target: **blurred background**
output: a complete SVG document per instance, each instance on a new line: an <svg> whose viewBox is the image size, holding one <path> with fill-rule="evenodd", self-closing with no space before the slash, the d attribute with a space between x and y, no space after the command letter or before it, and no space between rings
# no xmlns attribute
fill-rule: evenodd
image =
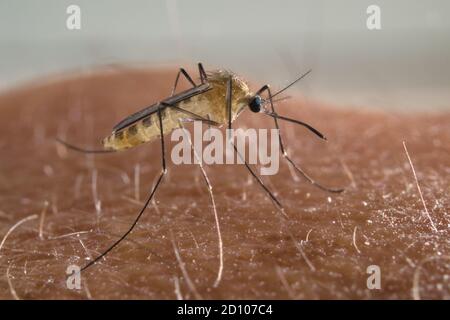
<svg viewBox="0 0 450 320"><path fill-rule="evenodd" d="M177 66L194 67L196 62L201 61L209 68L228 68L255 82L280 87L312 67L313 72L290 93L301 92L309 98L341 106L409 111L450 111L450 18L450 2L445 0L423 1L418 0L374 1L357 0L337 1L328 0L288 1L249 1L231 0L223 1L175 0L161 1L139 0L126 1L114 0L47 0L43 1L25 0L0 0L0 92L49 75L78 71L87 72L96 66L130 64L148 66ZM74 4L81 8L81 30L70 30L66 27L67 7ZM374 4L381 8L381 30L368 30L366 23L368 16L367 7Z"/></svg>

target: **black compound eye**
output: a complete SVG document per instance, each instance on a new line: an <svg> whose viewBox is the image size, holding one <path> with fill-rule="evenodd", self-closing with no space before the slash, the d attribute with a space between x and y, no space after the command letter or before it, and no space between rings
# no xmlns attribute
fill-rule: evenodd
<svg viewBox="0 0 450 320"><path fill-rule="evenodd" d="M260 96L257 95L251 99L249 103L249 107L251 111L256 113L259 112L260 112L261 108L262 100Z"/></svg>

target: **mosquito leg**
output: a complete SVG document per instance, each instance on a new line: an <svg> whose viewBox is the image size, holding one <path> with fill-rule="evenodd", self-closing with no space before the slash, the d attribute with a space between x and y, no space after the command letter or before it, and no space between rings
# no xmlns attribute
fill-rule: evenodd
<svg viewBox="0 0 450 320"><path fill-rule="evenodd" d="M212 287L217 287L222 279L223 267L224 264L223 259L223 244L220 227L219 219L218 215L212 186L201 161L200 157L195 149L191 140L189 136L185 135L189 142L196 158L202 173L204 179L207 186L215 219L216 228L218 237L219 251L219 267L216 279ZM179 124L182 129L186 129L183 124L183 121L179 120Z"/></svg>
<svg viewBox="0 0 450 320"><path fill-rule="evenodd" d="M232 144L235 151L243 162L245 166L249 172L258 183L262 187L266 193L275 204L276 207L280 210L283 215L287 216L281 203L265 184L263 182L259 176L255 173L247 162L244 158L239 152L235 144L231 141L231 137L229 135L226 139ZM228 125L229 132L231 133L232 125L231 113L232 99L232 81L231 77L227 80L226 102Z"/></svg>
<svg viewBox="0 0 450 320"><path fill-rule="evenodd" d="M82 153L91 154L93 154L98 153L96 154L103 153L109 153L118 152L115 150L101 150L85 149L71 144L59 138L54 139L59 143L63 145L69 149Z"/></svg>
<svg viewBox="0 0 450 320"><path fill-rule="evenodd" d="M282 137L279 128L278 120L275 116L274 121L276 129L278 129L279 133L279 142L280 148L282 155L295 170L299 173L309 182L313 185L320 189L328 192L337 193L343 192L345 190L342 188L332 188L326 187L320 184L314 180L303 170L291 160L286 151L284 146ZM274 106L270 89L268 85L264 85L257 93L258 95L267 90L269 97L270 104L273 113L276 114Z"/></svg>
<svg viewBox="0 0 450 320"><path fill-rule="evenodd" d="M211 140L211 118L209 112L206 116L206 117L208 121L208 134L207 139L210 140ZM212 143L212 142L213 141L209 142Z"/></svg>
<svg viewBox="0 0 450 320"><path fill-rule="evenodd" d="M180 75L182 75L191 83L193 87L195 87L197 86L195 82L194 82L190 76L184 68L180 68L177 74L175 81L174 86L172 90L171 95L172 96L174 95L177 87Z"/></svg>
<svg viewBox="0 0 450 320"><path fill-rule="evenodd" d="M169 105L167 104L166 106L173 109L185 114L189 116L184 122L194 121L196 120L201 121L208 124L210 126L219 126L221 125L217 122L210 119L209 115L208 113L207 118L192 112L179 107L175 105Z"/></svg>
<svg viewBox="0 0 450 320"><path fill-rule="evenodd" d="M202 64L203 63L198 63L198 67L200 76L200 79L202 84L206 82L207 80L207 75Z"/></svg>
<svg viewBox="0 0 450 320"><path fill-rule="evenodd" d="M80 271L86 270L89 267L98 262L101 258L105 256L130 234L136 225L143 214L145 210L155 194L165 174L167 173L165 156L164 133L161 113L161 109L158 109L158 115L160 127L161 148L162 158L162 170L156 183L152 189L144 205L137 216L129 229L116 241L107 249L93 260L83 267Z"/></svg>

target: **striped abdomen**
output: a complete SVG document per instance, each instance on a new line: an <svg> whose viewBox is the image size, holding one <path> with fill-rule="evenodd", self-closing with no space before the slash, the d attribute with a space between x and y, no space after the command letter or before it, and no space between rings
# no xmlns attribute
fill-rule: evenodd
<svg viewBox="0 0 450 320"><path fill-rule="evenodd" d="M108 137L103 140L104 147L108 149L121 150L133 147L146 142L152 141L160 136L160 130L158 113L156 112L120 130L114 132ZM220 83L214 83L214 89L202 94L188 98L176 104L176 106L193 113L203 118L212 120L222 125L227 123L225 93L226 91L224 83L227 78L225 76ZM175 129L180 127L179 120L186 118L191 118L192 116L170 107L165 106L162 110L162 118L164 135L170 133ZM242 83L237 83L233 88L232 115L233 121L247 104L249 95L248 88Z"/></svg>
<svg viewBox="0 0 450 320"><path fill-rule="evenodd" d="M121 130L114 132L103 140L103 144L106 149L121 150L133 147L138 145L155 139L160 136L160 128L158 114L154 113L149 116ZM161 111L164 133L165 135L180 125L172 119L176 119L176 111L165 108Z"/></svg>
<svg viewBox="0 0 450 320"><path fill-rule="evenodd" d="M133 147L146 142L152 141L160 136L160 128L158 114L155 112L149 116L140 120L133 124L121 130L114 132L108 137L103 140L104 147L108 149L121 150ZM211 102L210 97L206 95L193 97L185 101L180 102L177 106L206 118L215 112L211 112ZM190 118L190 116L175 109L168 107L164 107L161 111L163 125L164 135L170 133L175 129L180 127L179 120L185 118Z"/></svg>

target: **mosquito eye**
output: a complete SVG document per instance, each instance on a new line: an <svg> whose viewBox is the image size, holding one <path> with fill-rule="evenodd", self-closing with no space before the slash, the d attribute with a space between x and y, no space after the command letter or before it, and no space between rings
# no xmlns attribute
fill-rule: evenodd
<svg viewBox="0 0 450 320"><path fill-rule="evenodd" d="M249 107L251 111L256 113L261 111L261 103L262 101L260 96L254 96L256 97L252 98L249 104Z"/></svg>

